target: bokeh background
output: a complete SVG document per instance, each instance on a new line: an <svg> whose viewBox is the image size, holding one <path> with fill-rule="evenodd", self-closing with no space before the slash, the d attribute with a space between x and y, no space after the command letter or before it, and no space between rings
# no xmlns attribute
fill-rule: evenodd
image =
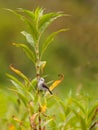
<svg viewBox="0 0 98 130"><path fill-rule="evenodd" d="M75 91L77 91L79 87L80 88L81 88L83 92L92 94L93 96L97 96L98 86L98 0L0 0L0 92L10 92L6 89L8 89L9 83L7 79L5 74L8 73L12 73L9 68L9 64L14 64L16 68L17 68L24 72L28 77L33 78L35 75L34 67L31 62L27 58L20 48L15 48L12 44L13 42L20 43L26 43L25 38L19 33L24 30L25 30L26 26L23 24L21 20L17 18L18 17L14 15L3 9L6 8L15 9L19 8L23 8L32 10L38 6L47 9L44 11L48 12L53 12L62 11L66 14L68 14L71 16L60 18L56 21L48 28L46 33L50 33L59 29L64 28L69 28L70 30L61 34L57 36L55 40L48 49L44 56L43 60L47 60L47 65L45 69L44 74L48 74L47 80L53 80L58 78L58 74L63 73L65 76L65 78L61 85L56 89L56 93L65 96L70 90ZM3 98L6 100L6 95L5 93L4 97L2 93Z"/></svg>

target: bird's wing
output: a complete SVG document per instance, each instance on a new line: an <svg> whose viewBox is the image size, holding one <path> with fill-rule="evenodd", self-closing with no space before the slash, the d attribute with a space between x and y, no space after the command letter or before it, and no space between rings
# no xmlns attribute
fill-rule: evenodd
<svg viewBox="0 0 98 130"><path fill-rule="evenodd" d="M43 84L43 87L49 91L51 95L52 94L53 94L47 86L46 84Z"/></svg>
<svg viewBox="0 0 98 130"><path fill-rule="evenodd" d="M44 88L49 89L45 83L42 84L42 85Z"/></svg>

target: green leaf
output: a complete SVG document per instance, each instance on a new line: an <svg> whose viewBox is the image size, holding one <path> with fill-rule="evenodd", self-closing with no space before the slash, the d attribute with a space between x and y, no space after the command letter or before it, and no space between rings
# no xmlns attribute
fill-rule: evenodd
<svg viewBox="0 0 98 130"><path fill-rule="evenodd" d="M34 89L34 91L37 84L38 80L37 82L37 78L35 78L31 80L29 88L29 91L33 91L31 90Z"/></svg>
<svg viewBox="0 0 98 130"><path fill-rule="evenodd" d="M31 99L29 99L33 101L34 99L34 95L30 92L27 91L27 93Z"/></svg>
<svg viewBox="0 0 98 130"><path fill-rule="evenodd" d="M38 7L37 9L36 7L35 14L35 18L37 24L43 15L43 11L45 11L43 9Z"/></svg>
<svg viewBox="0 0 98 130"><path fill-rule="evenodd" d="M11 83L13 84L17 91L18 92L24 95L25 95L26 91L26 89L24 85L15 77L9 74L5 74L10 78Z"/></svg>
<svg viewBox="0 0 98 130"><path fill-rule="evenodd" d="M23 22L24 20L24 16L20 14L13 10L9 9L4 9L14 14L19 17Z"/></svg>
<svg viewBox="0 0 98 130"><path fill-rule="evenodd" d="M88 115L88 117L89 119L98 106L98 103L97 103L92 107L91 106L91 110L90 108Z"/></svg>
<svg viewBox="0 0 98 130"><path fill-rule="evenodd" d="M35 22L31 22L31 21L25 18L24 21L29 27L31 31L35 44L36 43L38 39L39 34L37 28L36 27L36 23Z"/></svg>
<svg viewBox="0 0 98 130"><path fill-rule="evenodd" d="M20 93L18 93L18 95L26 107L28 102L28 101L26 97L27 96Z"/></svg>
<svg viewBox="0 0 98 130"><path fill-rule="evenodd" d="M79 114L80 122L81 122L81 126L82 130L87 130L85 119L81 116Z"/></svg>
<svg viewBox="0 0 98 130"><path fill-rule="evenodd" d="M25 12L23 13L28 15L27 16L28 16L32 19L28 19L27 17L24 18L24 21L29 27L33 36L33 39L35 42L36 43L38 39L39 34L39 30L38 32L39 28L38 27L39 21L43 14L43 9L41 8L37 8L36 10L32 12L32 11L21 9L20 10L21 12Z"/></svg>
<svg viewBox="0 0 98 130"><path fill-rule="evenodd" d="M10 90L18 94L19 98L20 99L21 99L25 106L27 105L26 101L27 102L26 96L22 93L21 92L14 89L10 88Z"/></svg>
<svg viewBox="0 0 98 130"><path fill-rule="evenodd" d="M88 121L89 124L92 123L92 119L94 115L94 113L98 107L98 103L96 103L92 106L89 106L91 107L87 109L89 109L88 114L88 119L89 123ZM96 114L96 113L95 112L95 114Z"/></svg>
<svg viewBox="0 0 98 130"><path fill-rule="evenodd" d="M71 124L72 120L76 117L75 116L71 111L66 117L63 125L63 129L65 130L67 126Z"/></svg>
<svg viewBox="0 0 98 130"><path fill-rule="evenodd" d="M20 88L24 88L24 85L15 77L9 74L6 74L8 78L9 77L11 80L11 82L14 81L13 84L14 85L18 88L16 89Z"/></svg>
<svg viewBox="0 0 98 130"><path fill-rule="evenodd" d="M27 96L28 92L24 85L15 77L9 74L6 75L10 78L11 83L13 84L15 88L13 89L9 89L17 93L21 99L24 103L26 106L26 102L29 100L25 97L29 97Z"/></svg>
<svg viewBox="0 0 98 130"><path fill-rule="evenodd" d="M58 104L59 102L60 107L63 112L63 113L64 119L66 115L66 111L68 106L66 108L65 102L64 102L61 100L57 98L55 98L57 102ZM67 114L68 114L68 113L67 112Z"/></svg>
<svg viewBox="0 0 98 130"><path fill-rule="evenodd" d="M17 47L21 47L24 51L30 60L35 64L35 54L33 52L27 45L23 44L19 44L13 43L13 45L15 45Z"/></svg>
<svg viewBox="0 0 98 130"><path fill-rule="evenodd" d="M42 16L39 23L39 29L42 34L46 29L53 21L59 17L64 16L64 14L62 14L58 12L59 13L49 13Z"/></svg>
<svg viewBox="0 0 98 130"><path fill-rule="evenodd" d="M85 115L86 113L86 112L82 105L81 104L81 103L74 99L71 100L78 106L78 107Z"/></svg>
<svg viewBox="0 0 98 130"><path fill-rule="evenodd" d="M22 31L21 34L23 34L25 37L28 43L33 47L34 47L35 50L34 40L31 34L25 31Z"/></svg>
<svg viewBox="0 0 98 130"><path fill-rule="evenodd" d="M80 115L79 111L75 110L71 108L73 112L76 116L78 120L80 120L81 129L83 130L87 130L86 127L86 125L85 118L84 118Z"/></svg>
<svg viewBox="0 0 98 130"><path fill-rule="evenodd" d="M35 16L33 11L28 10L20 8L17 9L19 10L17 11L22 12L28 16L33 20L35 19Z"/></svg>
<svg viewBox="0 0 98 130"><path fill-rule="evenodd" d="M5 9L13 13L17 16L25 23L28 25L31 31L33 38L35 42L38 40L38 32L36 26L36 24L34 20L30 20L24 15L17 13L18 12L10 9ZM24 12L27 14L27 13L26 9ZM22 10L22 9L21 8L21 10Z"/></svg>
<svg viewBox="0 0 98 130"><path fill-rule="evenodd" d="M17 91L18 92L22 94L23 94L23 90L21 89L24 87L20 87L18 83L16 81L12 80L10 80L11 82L15 87Z"/></svg>
<svg viewBox="0 0 98 130"><path fill-rule="evenodd" d="M53 119L54 118L52 118L48 119L45 123L44 121L43 127L48 125Z"/></svg>
<svg viewBox="0 0 98 130"><path fill-rule="evenodd" d="M14 96L10 94L12 93L8 94L10 93L7 91L5 91L5 89L0 89L0 124L1 126L1 119L3 119L8 111L8 107L9 103L10 100L9 100L11 96ZM4 87L5 86L0 86L0 87ZM7 90L8 89L6 89L6 90ZM2 128L2 129L3 129L4 128ZM0 128L1 128L1 127L0 127Z"/></svg>
<svg viewBox="0 0 98 130"><path fill-rule="evenodd" d="M64 31L67 31L69 29L63 29L59 30L55 32L54 32L48 36L43 44L42 49L41 58L49 45L54 39L57 34Z"/></svg>

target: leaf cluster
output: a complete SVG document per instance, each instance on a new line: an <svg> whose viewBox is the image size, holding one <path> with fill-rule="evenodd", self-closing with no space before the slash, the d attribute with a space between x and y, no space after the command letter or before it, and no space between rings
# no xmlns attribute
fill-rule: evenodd
<svg viewBox="0 0 98 130"><path fill-rule="evenodd" d="M13 112L12 118L8 119L10 123L7 128L10 130L17 130L15 129L24 130L46 130L50 129L57 130L91 130L91 129L96 127L98 115L98 102L91 103L89 100L89 97L80 97L73 97L70 93L69 95L64 102L63 100L62 100L54 94L55 95L51 95L50 96L48 92L44 93L43 91L41 94L37 88L38 78L37 76L31 80L26 76L19 70L10 65L10 69L18 75L22 80L22 81L15 77L15 76L8 74L7 75L11 82L13 86L9 89L13 91L17 94L18 101L18 104L13 106L17 109ZM45 39L43 43L41 43L41 38L43 34L49 25L56 19L62 16L64 16L64 14L60 12L54 13L50 13L44 14L44 10L42 8L38 8L34 11L26 10L20 8L16 11L10 10L8 8L8 10L18 16L21 20L27 24L30 30L30 32L24 31L20 32L25 36L28 44L18 43L20 44L12 43L17 47L21 47L24 51L30 60L34 63L36 70L36 74L41 74L40 71L41 69L42 71L46 64L46 61L42 61L42 57L44 53L49 45L54 39L57 34L63 31L67 31L69 29L62 29L52 33L47 37ZM60 78L52 83L49 88L51 91L55 88L61 83L65 76L61 75L60 74ZM41 48L40 50L39 44L41 44Z"/></svg>
<svg viewBox="0 0 98 130"><path fill-rule="evenodd" d="M19 9L15 11L10 9L6 9L9 11L13 13L19 17L29 28L29 32L25 31L22 31L21 34L24 35L27 41L28 45L20 44L14 44L15 46L20 47L24 50L27 55L32 61L34 64L36 61L36 44L40 44L42 46L40 52L41 53L40 56L41 59L44 54L44 53L49 45L54 39L57 34L64 31L66 31L69 29L62 29L52 33L48 36L45 39L44 37L44 41L45 42L41 43L41 38L43 34L46 30L47 28L53 21L62 16L69 16L62 13L63 12L59 12L53 13L55 12L49 13L44 14L44 9L40 8L37 8L37 9L33 11L27 10L20 8ZM29 46L30 44L30 48Z"/></svg>

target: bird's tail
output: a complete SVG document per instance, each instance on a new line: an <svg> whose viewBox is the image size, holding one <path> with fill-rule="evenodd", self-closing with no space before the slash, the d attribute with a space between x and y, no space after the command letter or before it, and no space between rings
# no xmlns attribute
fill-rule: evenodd
<svg viewBox="0 0 98 130"><path fill-rule="evenodd" d="M48 87L48 91L49 91L52 96L54 94L51 92L49 88Z"/></svg>

